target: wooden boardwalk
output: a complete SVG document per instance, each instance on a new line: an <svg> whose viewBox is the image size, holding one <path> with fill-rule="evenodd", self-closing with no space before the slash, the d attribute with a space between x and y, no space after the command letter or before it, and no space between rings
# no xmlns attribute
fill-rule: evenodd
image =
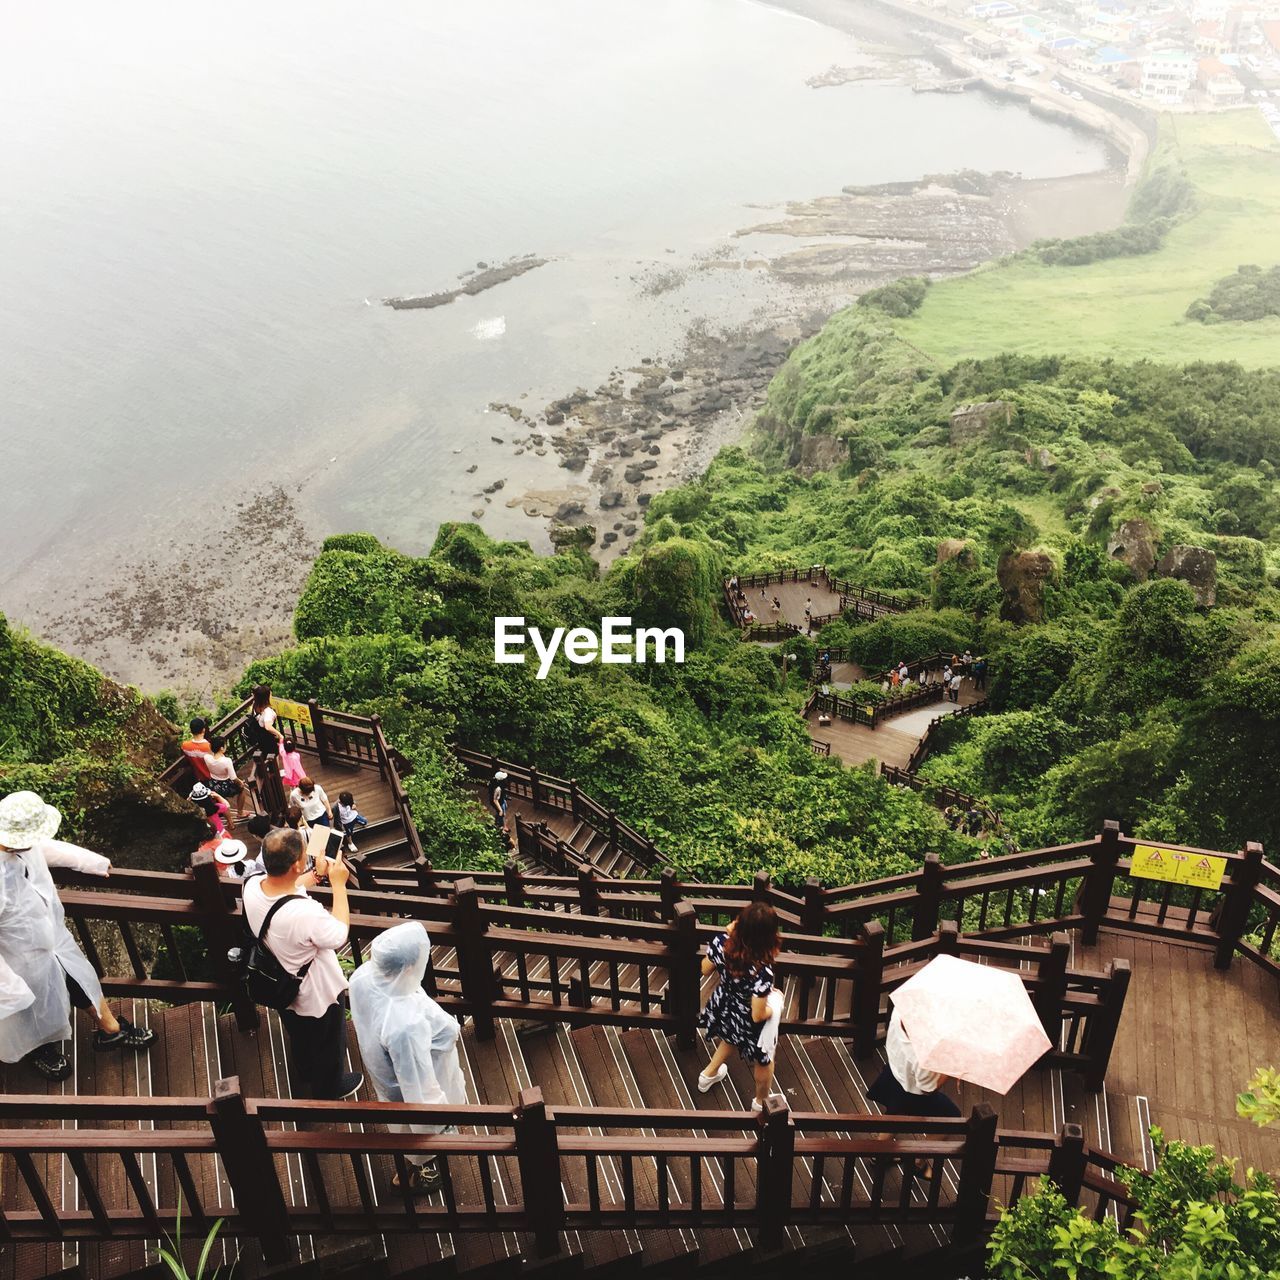
<svg viewBox="0 0 1280 1280"><path fill-rule="evenodd" d="M957 708L984 701L986 692L974 691L971 681L965 681L961 690L959 703L940 702L904 713L873 728L834 717L829 725L818 725L818 710L811 710L805 718L810 737L816 742L829 744L831 754L854 766L873 761L904 769L932 720L954 712Z"/></svg>
<svg viewBox="0 0 1280 1280"><path fill-rule="evenodd" d="M1218 973L1209 950L1104 930L1096 948L1078 949L1074 962L1094 969L1122 956L1133 964L1133 984L1104 1094L1087 1094L1075 1074L1054 1070L1030 1073L1003 1098L963 1085L955 1092L963 1110L985 1101L998 1111L1001 1128L1055 1132L1066 1122L1080 1123L1087 1142L1142 1168L1151 1166L1146 1124L1161 1124L1170 1136L1214 1144L1220 1152L1259 1168L1280 1168L1280 1143L1234 1117L1234 1096L1256 1065L1280 1058L1280 982L1244 960ZM697 1111L745 1109L753 1090L747 1065L732 1059L728 1085L702 1096L693 1082L710 1049L704 1042L687 1051L656 1030L558 1024L536 1030L503 1020L495 1040L480 1041L468 1024L461 1039L470 1102L514 1105L520 1089L540 1085L550 1106L648 1107L690 1112L689 1133L698 1133ZM289 1098L287 1043L275 1014L252 1036L207 1004L167 1009L135 1006L132 1016L157 1026L161 1039L150 1056L92 1054L83 1019L78 1027L75 1077L63 1087L45 1087L21 1065L4 1070L5 1092L208 1098L218 1077L238 1076L245 1096ZM795 1035L781 1040L775 1088L796 1112L876 1113L865 1092L884 1062L882 1051L858 1060L845 1040ZM751 1239L745 1230L674 1228L566 1233L564 1251L579 1267L611 1272L622 1265L670 1268L752 1258ZM384 1275L417 1275L430 1266L449 1274L518 1274L530 1243L514 1231L485 1234L386 1235L390 1264ZM138 1242L7 1246L0 1263L3 1280L34 1280L78 1264L84 1276L104 1280L132 1274L150 1260L146 1243ZM926 1247L933 1228L888 1226L833 1233L831 1228L790 1227L792 1250L855 1243L861 1266L890 1265L906 1250ZM191 1159L199 1195L207 1207L229 1203L230 1190L212 1157ZM295 1157L277 1157L293 1205L316 1204L315 1173ZM336 1157L321 1157L324 1188L333 1201L359 1197L351 1168ZM319 1236L302 1241L301 1258L358 1255L370 1242ZM392 1196L390 1159L381 1156L368 1164L369 1183L375 1202ZM171 1203L178 1189L143 1159L143 1173L156 1200ZM22 1189L7 1184L2 1191L6 1210L30 1204ZM247 1278L262 1273L249 1246L237 1274ZM652 1169L638 1174L638 1198L653 1197ZM66 1169L62 1181L67 1207L75 1207L75 1181ZM351 1034L350 1061L358 1066L358 1050ZM995 1200L1010 1192L997 1178ZM605 1194L622 1194L616 1180ZM955 1190L944 1177L943 1197Z"/></svg>

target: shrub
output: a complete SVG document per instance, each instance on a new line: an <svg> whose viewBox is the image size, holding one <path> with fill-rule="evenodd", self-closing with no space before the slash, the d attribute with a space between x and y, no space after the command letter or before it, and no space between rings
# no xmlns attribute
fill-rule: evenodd
<svg viewBox="0 0 1280 1280"><path fill-rule="evenodd" d="M883 286L867 291L858 298L857 303L860 307L875 308L894 318L904 318L914 313L923 302L931 281L926 277L904 277Z"/></svg>

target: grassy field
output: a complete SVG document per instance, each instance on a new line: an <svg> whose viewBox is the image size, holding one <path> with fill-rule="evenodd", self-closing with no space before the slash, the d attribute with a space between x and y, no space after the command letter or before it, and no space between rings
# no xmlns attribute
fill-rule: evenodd
<svg viewBox="0 0 1280 1280"><path fill-rule="evenodd" d="M935 285L917 315L894 326L903 337L943 363L1002 352L1111 355L1121 359L1146 358L1175 362L1230 359L1252 367L1280 366L1280 318L1209 325L1185 319L1186 306L1243 263L1270 266L1280 262L1280 143L1257 112L1250 110L1215 116L1164 116L1155 159L1173 155L1200 192L1198 212L1173 229L1157 253L1066 268L1018 259Z"/></svg>

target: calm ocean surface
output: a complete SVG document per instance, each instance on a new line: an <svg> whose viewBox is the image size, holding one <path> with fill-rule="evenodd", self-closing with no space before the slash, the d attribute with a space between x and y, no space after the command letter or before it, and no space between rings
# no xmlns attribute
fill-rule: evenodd
<svg viewBox="0 0 1280 1280"><path fill-rule="evenodd" d="M691 319L742 319L761 299L747 272L705 272L690 289L650 298L635 278L711 251L762 214L748 207L963 167L1047 176L1097 169L1106 159L1096 141L977 95L937 96L869 83L814 91L804 79L856 53L849 37L747 0L384 0L368 6L297 0L193 6L157 0L70 0L60 5L9 5L0 60L0 336L6 519L0 524L0 606L21 617L26 592L100 582L103 568L209 517L231 496L280 480L331 528L371 528L410 550L428 544L438 522L474 508L475 481L524 469L520 483L560 483L554 457L515 459L489 439L511 423L483 410L490 400L545 399L601 380L616 363L671 351ZM376 304L381 296L449 288L463 270L523 253L551 256L553 263L495 290L438 310L397 313ZM485 527L529 536L524 518L495 503Z"/></svg>

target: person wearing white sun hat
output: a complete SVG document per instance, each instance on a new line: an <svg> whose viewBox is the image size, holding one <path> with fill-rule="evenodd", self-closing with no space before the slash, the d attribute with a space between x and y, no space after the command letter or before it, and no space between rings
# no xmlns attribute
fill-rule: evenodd
<svg viewBox="0 0 1280 1280"><path fill-rule="evenodd" d="M112 868L108 858L54 838L62 815L34 792L19 791L0 798L0 1060L12 1063L25 1059L51 1083L66 1079L72 1067L60 1044L72 1036L71 1005L89 1010L99 1025L94 1037L95 1052L120 1048L149 1049L157 1037L150 1028L138 1027L113 1013L104 996L97 973L66 927L63 908L49 869L53 865L105 877Z"/></svg>

